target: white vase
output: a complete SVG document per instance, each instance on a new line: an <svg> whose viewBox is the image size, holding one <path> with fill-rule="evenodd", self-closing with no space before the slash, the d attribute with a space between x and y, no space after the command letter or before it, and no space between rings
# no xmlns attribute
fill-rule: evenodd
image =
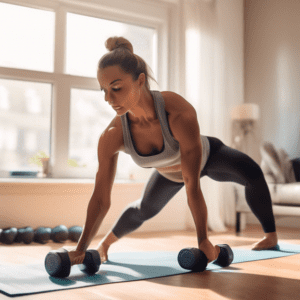
<svg viewBox="0 0 300 300"><path fill-rule="evenodd" d="M40 160L42 163L42 177L47 177L49 173L49 158L41 158Z"/></svg>

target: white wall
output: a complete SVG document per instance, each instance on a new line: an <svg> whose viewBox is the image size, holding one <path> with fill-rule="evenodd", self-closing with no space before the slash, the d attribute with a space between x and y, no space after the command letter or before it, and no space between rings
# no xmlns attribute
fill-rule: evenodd
<svg viewBox="0 0 300 300"><path fill-rule="evenodd" d="M288 154L290 158L300 157L300 38L300 23L299 19L300 13L300 0L274 0L270 1L252 0L246 0L244 8L245 22L245 102L258 104L261 109L261 117L256 126L256 137L247 143L251 151L249 155L258 163L262 162L259 150L259 144L263 141L269 141L278 149L283 148ZM284 218L279 220L276 225L296 227L300 227L300 218ZM248 219L248 223L258 223L255 217L251 215Z"/></svg>
<svg viewBox="0 0 300 300"><path fill-rule="evenodd" d="M1 203L0 216L0 228L13 227L20 228L30 226L35 229L41 226L54 228L59 225L64 225L69 227L77 225L84 226L86 219L87 208L94 189L94 180L88 179L35 179L18 180L14 179L0 179L0 186ZM184 186L181 191L177 193L167 206L156 216L144 223L137 231L144 232L167 230L184 230L186 225L185 214L184 212L187 206ZM141 197L145 184L143 183L114 183L111 198L111 206L109 211L102 223L98 232L99 235L105 235L112 227L126 206Z"/></svg>

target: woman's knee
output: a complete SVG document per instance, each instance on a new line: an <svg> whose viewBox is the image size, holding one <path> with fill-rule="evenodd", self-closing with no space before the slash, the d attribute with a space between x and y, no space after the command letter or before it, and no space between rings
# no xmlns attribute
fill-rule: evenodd
<svg viewBox="0 0 300 300"><path fill-rule="evenodd" d="M132 220L143 222L151 218L157 214L158 213L155 208L150 205L149 205L144 201L143 203L143 198L141 198L136 201L132 202L128 207L127 206L126 213L130 219L134 219Z"/></svg>
<svg viewBox="0 0 300 300"><path fill-rule="evenodd" d="M251 159L251 163L252 164L248 163L247 167L245 167L247 174L248 181L255 181L264 179L264 175L261 168L255 161Z"/></svg>
<svg viewBox="0 0 300 300"><path fill-rule="evenodd" d="M160 210L155 207L155 206L142 203L140 207L140 218L144 221L148 220L155 216L155 215L159 213Z"/></svg>

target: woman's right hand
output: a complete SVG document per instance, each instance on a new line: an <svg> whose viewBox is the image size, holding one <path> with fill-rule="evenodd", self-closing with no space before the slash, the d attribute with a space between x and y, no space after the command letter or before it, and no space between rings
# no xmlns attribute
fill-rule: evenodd
<svg viewBox="0 0 300 300"><path fill-rule="evenodd" d="M69 249L63 248L68 251L69 259L70 257L71 266L77 264L82 264L84 260L85 256L85 251L76 250L76 247Z"/></svg>

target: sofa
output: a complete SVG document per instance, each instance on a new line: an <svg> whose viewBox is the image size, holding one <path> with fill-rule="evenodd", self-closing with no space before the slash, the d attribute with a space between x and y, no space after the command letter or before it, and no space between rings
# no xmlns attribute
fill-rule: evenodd
<svg viewBox="0 0 300 300"><path fill-rule="evenodd" d="M293 166L293 163L284 149L276 149L272 143L268 142L265 142L260 145L260 151L262 159L260 166L263 172L270 191L272 202L273 212L276 220L277 217L295 216L300 216L300 182L297 182ZM236 223L236 234L240 234L242 230L246 227L246 213L252 213L245 199L245 187L239 184L233 183L235 199Z"/></svg>

